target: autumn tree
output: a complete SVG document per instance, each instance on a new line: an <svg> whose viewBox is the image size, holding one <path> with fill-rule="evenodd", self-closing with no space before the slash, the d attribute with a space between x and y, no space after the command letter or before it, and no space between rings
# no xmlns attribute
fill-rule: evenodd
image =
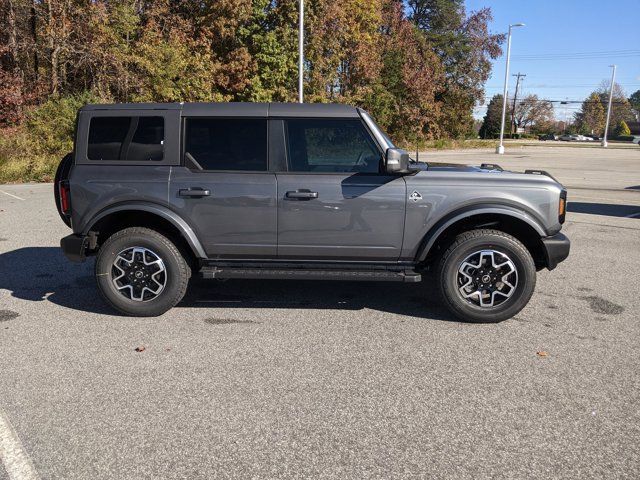
<svg viewBox="0 0 640 480"><path fill-rule="evenodd" d="M297 42L298 0L15 0L0 1L0 125L17 125L24 121L26 111L50 101L90 98L108 102L229 101L295 101L297 97ZM345 102L370 110L391 134L402 140L462 136L471 130L473 106L484 96L483 86L490 73L491 60L500 54L503 35L491 34L487 28L492 15L488 9L466 13L463 0L349 0L310 0L306 1L304 89L306 102Z"/></svg>
<svg viewBox="0 0 640 480"><path fill-rule="evenodd" d="M633 120L633 115L631 106L621 86L617 83L615 83L613 89L613 94L610 121L610 125L618 125L623 120ZM610 82L603 80L599 88L595 91L600 99L600 101L606 111L609 100L610 88Z"/></svg>
<svg viewBox="0 0 640 480"><path fill-rule="evenodd" d="M533 127L537 131L546 131L550 126L554 117L554 111L552 103L547 100L540 99L536 94L528 95L516 103L514 115L514 120L517 127L526 129Z"/></svg>
<svg viewBox="0 0 640 480"><path fill-rule="evenodd" d="M592 92L583 102L580 111L575 114L576 123L580 132L584 134L593 134L600 135L603 133L606 119L606 112L599 95L595 92Z"/></svg>
<svg viewBox="0 0 640 480"><path fill-rule="evenodd" d="M492 18L491 9L485 8L466 14L464 0L409 0L408 4L412 20L423 33L433 51L438 57L444 69L445 78L441 89L435 99L440 105L441 114L440 123L443 132L451 136L458 137L466 134L471 130L473 123L472 108L484 98L484 85L491 72L491 61L499 57L502 53L501 47L506 35L490 33L488 25Z"/></svg>

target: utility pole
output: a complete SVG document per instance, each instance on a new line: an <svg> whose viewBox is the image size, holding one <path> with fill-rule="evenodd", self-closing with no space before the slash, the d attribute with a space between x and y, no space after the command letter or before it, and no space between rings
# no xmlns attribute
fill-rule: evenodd
<svg viewBox="0 0 640 480"><path fill-rule="evenodd" d="M612 68L612 74L609 99L607 113L605 128L604 135L601 145L606 148L608 145L607 140L610 118L612 103L613 92L614 86L616 69L616 65L610 65Z"/></svg>
<svg viewBox="0 0 640 480"><path fill-rule="evenodd" d="M517 77L516 85L515 90L511 115L511 135L513 138L513 134L515 129L515 111L518 92L520 80L521 78L526 77L526 74L522 74L518 72L517 74L513 74L512 76Z"/></svg>
<svg viewBox="0 0 640 480"><path fill-rule="evenodd" d="M298 88L299 103L303 103L303 84L304 62L304 0L299 0L299 37L298 41L299 59L299 63L298 67L299 71Z"/></svg>

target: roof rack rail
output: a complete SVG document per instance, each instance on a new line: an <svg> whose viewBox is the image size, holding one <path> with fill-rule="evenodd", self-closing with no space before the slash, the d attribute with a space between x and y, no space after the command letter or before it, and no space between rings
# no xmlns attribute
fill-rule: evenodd
<svg viewBox="0 0 640 480"><path fill-rule="evenodd" d="M489 163L482 163L480 166L481 169L495 170L499 171L503 171L503 168L497 164Z"/></svg>
<svg viewBox="0 0 640 480"><path fill-rule="evenodd" d="M545 170L529 169L523 173L528 174L543 175L548 177L557 182L560 183L558 180Z"/></svg>

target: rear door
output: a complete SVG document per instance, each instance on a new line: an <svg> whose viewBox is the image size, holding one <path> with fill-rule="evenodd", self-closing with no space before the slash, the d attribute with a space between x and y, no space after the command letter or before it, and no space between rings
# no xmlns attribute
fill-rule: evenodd
<svg viewBox="0 0 640 480"><path fill-rule="evenodd" d="M276 176L268 170L267 135L267 118L228 118L186 117L184 121L183 144L183 166L172 168L169 190L169 200L172 206L192 227L201 241L209 258L268 258L276 256L277 242Z"/></svg>
<svg viewBox="0 0 640 480"><path fill-rule="evenodd" d="M292 118L282 120L287 172L278 173L278 258L283 259L301 259L343 261L394 261L398 259L402 248L406 196L406 183L401 176L386 175L383 171L383 153L374 141L360 118Z"/></svg>

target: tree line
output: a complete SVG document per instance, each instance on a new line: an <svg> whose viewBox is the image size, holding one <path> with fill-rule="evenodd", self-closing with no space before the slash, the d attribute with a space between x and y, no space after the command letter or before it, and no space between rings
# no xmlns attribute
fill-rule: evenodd
<svg viewBox="0 0 640 480"><path fill-rule="evenodd" d="M37 106L67 98L104 102L242 101L296 101L297 91L297 46L298 0L4 0L0 8L0 126L19 126ZM489 32L490 9L466 12L463 0L305 0L304 99L309 102L341 102L364 107L400 141L465 136L473 129L472 107L484 96L484 85L491 72L491 60L500 56L504 35Z"/></svg>
<svg viewBox="0 0 640 480"><path fill-rule="evenodd" d="M575 133L602 136L604 133L610 88L608 82L603 81L599 88L592 92L582 103L579 111L575 112L570 119L559 121L555 118L553 103L534 94L526 96L514 103L512 99L507 102L507 113L505 123L505 134L515 133L517 128L524 128L530 133ZM640 115L640 89L627 98L620 85L616 83L613 89L613 93L609 136L614 137L629 135L630 131L627 123L635 120L636 115ZM479 132L480 138L496 138L500 132L503 98L503 94L497 94L491 98Z"/></svg>

